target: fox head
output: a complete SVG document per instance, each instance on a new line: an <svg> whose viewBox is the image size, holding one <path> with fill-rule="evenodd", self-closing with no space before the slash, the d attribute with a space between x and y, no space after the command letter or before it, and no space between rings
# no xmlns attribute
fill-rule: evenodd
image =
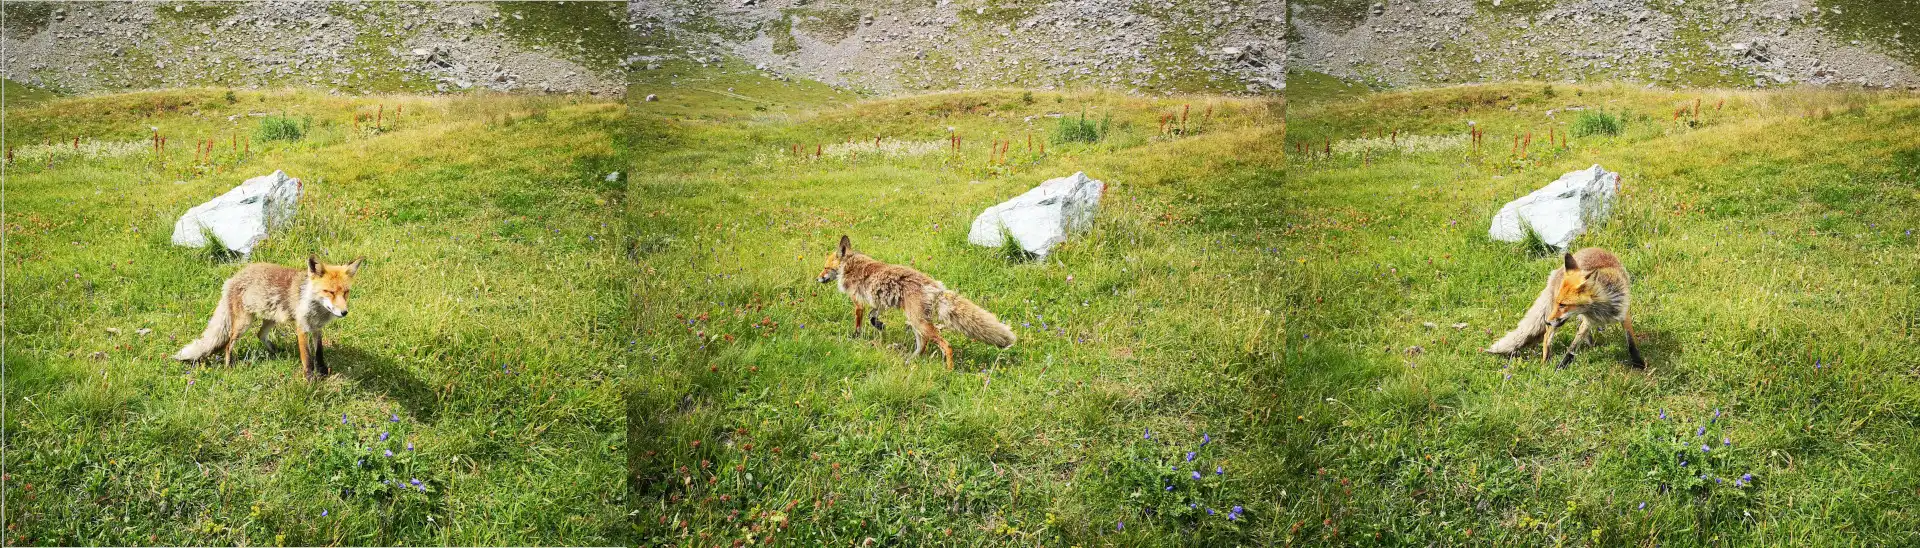
<svg viewBox="0 0 1920 548"><path fill-rule="evenodd" d="M362 261L360 257L345 265L328 265L320 262L316 257L310 256L308 262L308 284L312 291L311 296L335 317L345 317L348 313L348 298L353 280Z"/></svg>
<svg viewBox="0 0 1920 548"><path fill-rule="evenodd" d="M817 281L821 283L829 283L839 279L841 267L847 255L851 254L850 239L847 235L842 235L839 242L837 251L828 255L826 261L825 266Z"/></svg>
<svg viewBox="0 0 1920 548"><path fill-rule="evenodd" d="M1572 316L1581 313L1598 298L1594 288L1589 284L1587 273L1580 269L1572 253L1564 255L1564 272L1558 285L1554 290L1552 311L1548 318L1548 324L1556 328Z"/></svg>

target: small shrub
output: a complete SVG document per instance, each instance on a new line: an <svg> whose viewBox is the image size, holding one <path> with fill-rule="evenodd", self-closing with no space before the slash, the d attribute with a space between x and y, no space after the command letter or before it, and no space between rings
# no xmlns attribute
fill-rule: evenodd
<svg viewBox="0 0 1920 548"><path fill-rule="evenodd" d="M1623 126L1623 121L1619 116L1603 112L1595 111L1591 112L1583 112L1574 122L1570 131L1576 137L1583 137L1591 135L1600 135L1615 136L1621 133Z"/></svg>
<svg viewBox="0 0 1920 548"><path fill-rule="evenodd" d="M1064 116L1059 119L1057 131L1053 137L1055 143L1070 143L1075 142L1096 143L1102 140L1109 129L1111 118L1110 113L1097 122L1088 119L1084 110L1078 118Z"/></svg>
<svg viewBox="0 0 1920 548"><path fill-rule="evenodd" d="M302 138L311 124L311 120L306 118L296 118L288 116L268 116L261 121L257 133L257 138L263 141L273 141L277 140L296 141Z"/></svg>

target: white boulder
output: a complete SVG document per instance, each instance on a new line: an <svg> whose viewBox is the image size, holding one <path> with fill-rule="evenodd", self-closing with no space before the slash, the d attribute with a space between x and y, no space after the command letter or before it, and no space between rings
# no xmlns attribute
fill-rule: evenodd
<svg viewBox="0 0 1920 548"><path fill-rule="evenodd" d="M1504 205L1492 219L1489 235L1497 241L1522 242L1528 227L1545 242L1565 251L1576 237L1602 224L1609 215L1616 199L1619 185L1619 173L1606 171L1597 164L1587 169L1570 172L1542 188Z"/></svg>
<svg viewBox="0 0 1920 548"><path fill-rule="evenodd" d="M1015 198L988 208L972 222L968 237L970 244L999 248L1005 244L1004 238L1010 234L1022 249L1037 256L1045 256L1053 247L1066 240L1071 233L1083 231L1091 226L1099 202L1104 193L1104 183L1090 178L1082 171L1069 176L1049 180Z"/></svg>
<svg viewBox="0 0 1920 548"><path fill-rule="evenodd" d="M176 246L203 247L209 245L205 235L210 233L228 249L246 256L271 230L292 221L302 189L301 181L277 170L271 174L250 179L222 195L188 210L176 223L171 240Z"/></svg>

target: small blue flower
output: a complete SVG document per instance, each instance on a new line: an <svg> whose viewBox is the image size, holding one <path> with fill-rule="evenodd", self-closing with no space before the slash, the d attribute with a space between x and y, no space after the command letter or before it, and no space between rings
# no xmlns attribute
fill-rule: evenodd
<svg viewBox="0 0 1920 548"><path fill-rule="evenodd" d="M1194 452L1187 452L1185 455L1185 461L1190 462L1194 460L1196 453Z"/></svg>
<svg viewBox="0 0 1920 548"><path fill-rule="evenodd" d="M412 442L408 442L406 446L406 450L410 451L414 450L414 445Z"/></svg>
<svg viewBox="0 0 1920 548"><path fill-rule="evenodd" d="M347 414L343 414L341 420L342 424L350 424L350 422Z"/></svg>
<svg viewBox="0 0 1920 548"><path fill-rule="evenodd" d="M386 441L389 437L389 432L382 432L379 437L379 441Z"/></svg>
<svg viewBox="0 0 1920 548"><path fill-rule="evenodd" d="M1144 429L1143 439L1151 439L1151 432L1150 428Z"/></svg>
<svg viewBox="0 0 1920 548"><path fill-rule="evenodd" d="M1204 447L1210 443L1210 435L1203 433L1203 438L1202 442L1199 446Z"/></svg>
<svg viewBox="0 0 1920 548"><path fill-rule="evenodd" d="M410 480L410 484L415 486L419 486L422 482L418 479L414 478Z"/></svg>
<svg viewBox="0 0 1920 548"><path fill-rule="evenodd" d="M1640 502L1638 505L1637 509L1644 510L1646 507L1646 502Z"/></svg>
<svg viewBox="0 0 1920 548"><path fill-rule="evenodd" d="M384 450L384 456L389 457L393 457L394 453L390 450Z"/></svg>
<svg viewBox="0 0 1920 548"><path fill-rule="evenodd" d="M1231 513L1237 515L1243 513L1243 507L1237 505L1232 508Z"/></svg>
<svg viewBox="0 0 1920 548"><path fill-rule="evenodd" d="M1705 427L1701 425L1696 432L1696 436L1703 436L1705 432Z"/></svg>
<svg viewBox="0 0 1920 548"><path fill-rule="evenodd" d="M1688 465L1688 461L1683 460L1679 463L1681 467L1685 467Z"/></svg>
<svg viewBox="0 0 1920 548"><path fill-rule="evenodd" d="M1753 478L1752 474L1746 472L1741 478L1742 481L1747 482L1752 482Z"/></svg>
<svg viewBox="0 0 1920 548"><path fill-rule="evenodd" d="M1116 522L1116 531L1124 531L1124 522L1125 521L1121 520Z"/></svg>
<svg viewBox="0 0 1920 548"><path fill-rule="evenodd" d="M1166 485L1165 490L1170 492L1174 490L1174 486L1172 485Z"/></svg>
<svg viewBox="0 0 1920 548"><path fill-rule="evenodd" d="M399 416L398 418L397 414L391 416L390 421L396 423L400 421Z"/></svg>
<svg viewBox="0 0 1920 548"><path fill-rule="evenodd" d="M1663 420L1667 419L1667 415L1663 407L1659 411L1659 419Z"/></svg>
<svg viewBox="0 0 1920 548"><path fill-rule="evenodd" d="M1726 446L1730 446L1731 443L1730 438L1723 437L1723 445Z"/></svg>
<svg viewBox="0 0 1920 548"><path fill-rule="evenodd" d="M1217 467L1216 470L1216 475L1223 475L1224 473L1224 467Z"/></svg>
<svg viewBox="0 0 1920 548"><path fill-rule="evenodd" d="M363 466L364 464L364 458L360 459L358 459L355 466Z"/></svg>
<svg viewBox="0 0 1920 548"><path fill-rule="evenodd" d="M1700 449L1704 452L1703 453L1711 451L1711 447L1707 444L1703 444Z"/></svg>
<svg viewBox="0 0 1920 548"><path fill-rule="evenodd" d="M323 510L321 514L320 513L321 517L327 517L329 514L328 510Z"/></svg>
<svg viewBox="0 0 1920 548"><path fill-rule="evenodd" d="M1210 508L1207 511L1208 515L1216 515L1216 513L1214 509Z"/></svg>
<svg viewBox="0 0 1920 548"><path fill-rule="evenodd" d="M1201 472L1197 471L1192 471L1191 478L1195 480L1201 480L1202 476Z"/></svg>

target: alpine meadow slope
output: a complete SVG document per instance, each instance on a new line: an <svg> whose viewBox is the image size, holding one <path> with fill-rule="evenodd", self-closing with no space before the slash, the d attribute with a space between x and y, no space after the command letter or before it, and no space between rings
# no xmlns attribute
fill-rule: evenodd
<svg viewBox="0 0 1920 548"><path fill-rule="evenodd" d="M994 89L860 99L802 79L780 80L733 61L720 66L666 65L654 73L679 75L678 91L643 75L630 98L660 91L657 101L630 102L634 165L628 214L641 272L634 286L639 343L629 418L635 534L640 545L762 543L807 545L894 544L1165 544L1208 537L1256 543L1286 535L1263 477L1274 464L1247 423L1263 411L1238 384L1249 368L1281 350L1273 332L1284 316L1260 307L1261 273L1280 260L1263 242L1280 231L1271 214L1284 162L1280 98L1185 95L1149 98L1106 91ZM925 272L1011 324L1020 341L1006 351L953 334L955 368L948 371L937 356L906 360L913 343L896 310L880 316L887 329L853 338L848 297L815 279L843 233L863 254ZM1049 179L1078 171L1109 184L1093 227L1039 260L966 242L969 224L979 211Z"/></svg>

